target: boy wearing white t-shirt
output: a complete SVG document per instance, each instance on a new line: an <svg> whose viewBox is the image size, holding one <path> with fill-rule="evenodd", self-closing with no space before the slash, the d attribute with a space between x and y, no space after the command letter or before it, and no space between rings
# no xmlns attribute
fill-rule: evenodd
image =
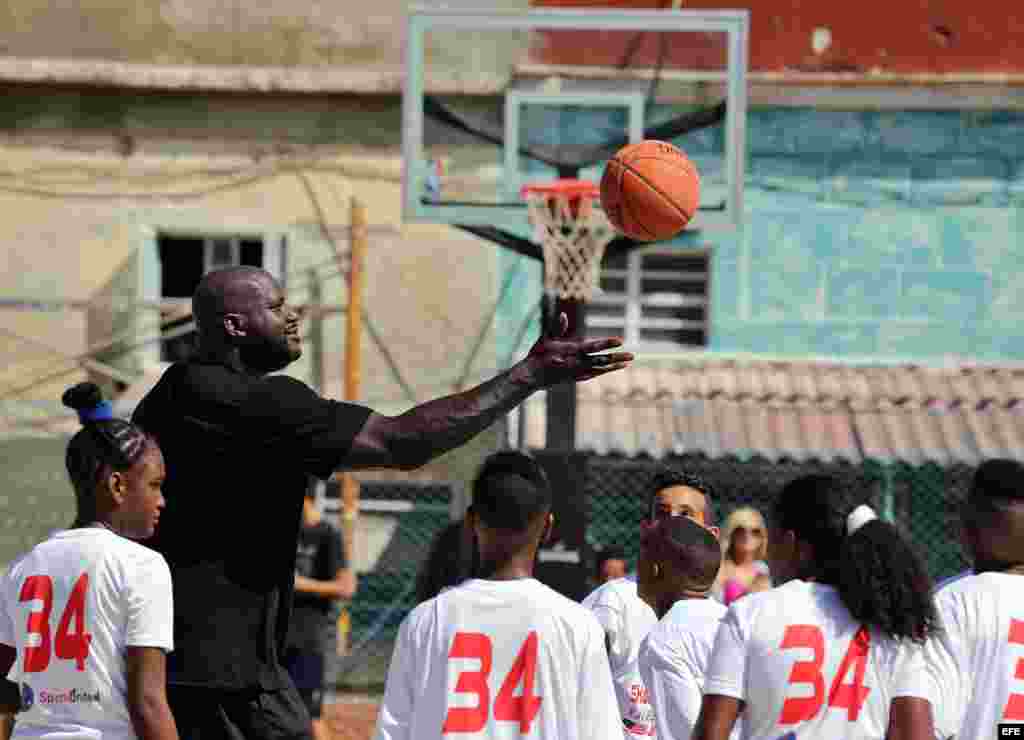
<svg viewBox="0 0 1024 740"><path fill-rule="evenodd" d="M134 425L112 417L109 405L103 402L95 385L86 382L67 391L63 402L78 411L84 427L69 442L66 465L76 492L78 514L72 528L57 532L11 564L0 580L0 671L20 689L20 705L12 737L51 740L177 740L178 736L167 702L165 690L165 656L172 648L172 590L169 569L161 555L130 540L151 537L164 504L161 487L165 476L163 458L155 441Z"/></svg>
<svg viewBox="0 0 1024 740"><path fill-rule="evenodd" d="M973 562L973 571L951 581L937 592L936 600L943 631L925 648L928 681L916 695L932 705L937 738L954 736L959 740L978 740L996 737L998 724L1024 724L1024 466L1009 460L992 460L981 464L975 474L969 494L962 508L962 528L966 549ZM914 726L913 718L897 717L896 731L909 732Z"/></svg>
<svg viewBox="0 0 1024 740"><path fill-rule="evenodd" d="M654 610L660 619L642 643L638 659L639 669L655 715L658 737L662 740L689 740L699 715L707 665L717 630L727 608L709 597L721 563L721 551L718 541L709 531L688 519L680 517L658 522L644 528L638 573L640 595Z"/></svg>
<svg viewBox="0 0 1024 740"><path fill-rule="evenodd" d="M620 711L624 737L628 740L656 735L655 719L638 666L638 656L641 643L658 621L656 614L638 595L636 577L628 576L610 581L596 589L583 601L583 605L592 611L604 630L606 647ZM658 471L649 484L648 520L653 522L678 517L687 518L706 528L717 538L719 531L714 525L713 496L710 484L697 476L665 467Z"/></svg>
<svg viewBox="0 0 1024 740"><path fill-rule="evenodd" d="M480 576L448 589L416 607L402 623L390 665L375 734L376 740L432 740L451 735L487 739L528 737L543 740L621 740L621 731L600 627L590 612L532 578L537 549L552 528L551 491L544 473L532 459L518 452L503 452L490 456L473 484L473 502L468 518L477 536Z"/></svg>

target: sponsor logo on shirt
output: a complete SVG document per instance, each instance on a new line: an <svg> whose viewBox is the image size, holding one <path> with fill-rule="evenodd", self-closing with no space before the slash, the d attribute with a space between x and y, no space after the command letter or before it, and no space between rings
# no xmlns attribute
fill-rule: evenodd
<svg viewBox="0 0 1024 740"><path fill-rule="evenodd" d="M93 703L97 704L102 702L102 698L101 694L98 690L94 692L88 692L73 688L72 689L56 692L44 690L40 691L38 697L38 704L45 705L84 704Z"/></svg>
<svg viewBox="0 0 1024 740"><path fill-rule="evenodd" d="M623 725L626 731L631 735L641 737L655 737L656 731L653 723L636 722L623 717Z"/></svg>
<svg viewBox="0 0 1024 740"><path fill-rule="evenodd" d="M21 711L28 711L35 703L33 690L29 685L23 683L21 686Z"/></svg>

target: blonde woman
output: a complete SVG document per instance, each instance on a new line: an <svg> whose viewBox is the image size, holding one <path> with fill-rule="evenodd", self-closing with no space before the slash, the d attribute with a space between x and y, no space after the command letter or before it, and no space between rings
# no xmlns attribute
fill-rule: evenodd
<svg viewBox="0 0 1024 740"><path fill-rule="evenodd" d="M750 507L743 507L732 512L726 520L721 539L723 561L712 592L713 596L727 606L748 593L770 589L771 585L768 566L765 560L767 556L767 531L764 519L760 512Z"/></svg>

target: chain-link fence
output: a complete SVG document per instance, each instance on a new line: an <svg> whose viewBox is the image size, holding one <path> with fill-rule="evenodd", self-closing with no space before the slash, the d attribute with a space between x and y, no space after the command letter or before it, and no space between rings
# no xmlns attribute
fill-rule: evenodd
<svg viewBox="0 0 1024 740"><path fill-rule="evenodd" d="M338 642L344 654L332 656L328 663L328 682L343 687L373 690L383 688L395 636L400 622L416 604L416 578L434 538L450 522L451 487L447 484L402 482L377 483L363 482L360 494L360 523L357 536L365 541L356 543L359 558L371 566L358 573L358 589L352 601L340 608L335 628L342 627ZM337 511L337 502L329 500L326 511Z"/></svg>
<svg viewBox="0 0 1024 740"><path fill-rule="evenodd" d="M786 482L801 475L816 473L836 474L870 491L870 500L884 517L894 521L909 533L925 558L932 576L937 580L959 572L966 566L958 541L953 504L966 493L973 469L965 466L943 468L933 465L917 467L902 464L885 465L870 461L861 466L842 464L775 462L758 459L747 461L726 458L711 460L701 457L688 457L665 461L672 467L699 475L713 486L716 492L715 513L720 524L732 510L742 506L751 506L765 513L770 511L775 495ZM634 564L639 552L638 531L648 503L650 479L659 465L650 461L630 461L596 457L589 460L586 468L585 485L588 502L587 543L592 548L616 546L624 550Z"/></svg>

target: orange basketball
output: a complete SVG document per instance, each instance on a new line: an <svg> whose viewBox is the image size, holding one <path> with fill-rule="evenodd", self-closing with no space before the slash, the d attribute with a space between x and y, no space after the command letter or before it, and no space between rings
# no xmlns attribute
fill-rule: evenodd
<svg viewBox="0 0 1024 740"><path fill-rule="evenodd" d="M622 147L607 164L600 185L601 205L612 225L628 237L640 241L655 241L669 239L683 230L692 218L698 207L700 182L696 167L681 150L669 143L655 140L646 140Z"/></svg>

